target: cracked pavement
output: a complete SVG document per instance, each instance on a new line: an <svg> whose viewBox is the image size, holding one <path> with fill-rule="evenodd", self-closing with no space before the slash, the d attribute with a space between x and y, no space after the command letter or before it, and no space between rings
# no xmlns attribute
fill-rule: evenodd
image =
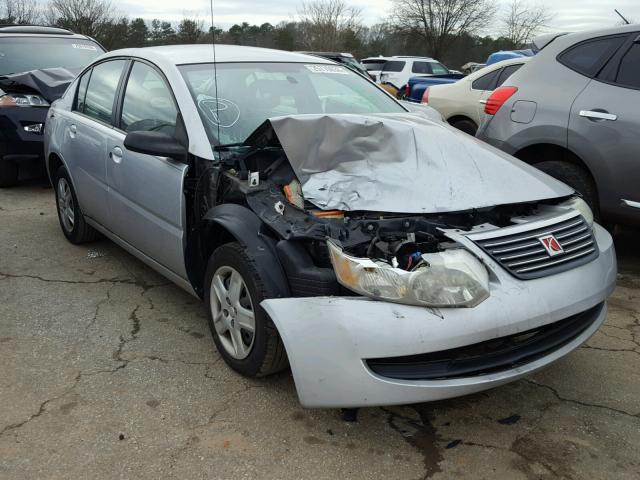
<svg viewBox="0 0 640 480"><path fill-rule="evenodd" d="M247 380L230 371L214 350L202 304L106 239L79 247L67 243L58 227L52 190L34 181L0 193L0 479L119 478L206 478L495 479L635 479L640 477L640 255L640 232L624 231L616 235L620 274L606 323L587 344L553 366L525 380L479 394L446 401L402 407L362 409L357 424L343 423L337 410L305 410L298 404L292 379L288 373L260 380Z"/></svg>

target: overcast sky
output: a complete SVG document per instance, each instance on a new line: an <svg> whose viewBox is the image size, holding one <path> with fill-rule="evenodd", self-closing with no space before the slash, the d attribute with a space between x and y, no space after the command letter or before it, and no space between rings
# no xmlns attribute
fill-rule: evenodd
<svg viewBox="0 0 640 480"><path fill-rule="evenodd" d="M628 18L640 22L640 0L537 0L539 4L547 5L554 18L549 24L549 30L567 30L571 31L610 26L620 20L612 9L617 8ZM235 23L248 22L254 24L270 23L275 24L282 20L289 20L296 16L302 0L214 0L214 10L215 24L226 28ZM184 16L199 16L206 24L210 24L210 4L208 0L113 0L114 5L123 13L135 17L141 17L147 19L160 18L175 22ZM347 4L361 8L364 22L369 25L385 21L393 4L393 0L346 0ZM494 33L498 21L488 27L486 33ZM509 0L496 0L502 4L507 4Z"/></svg>

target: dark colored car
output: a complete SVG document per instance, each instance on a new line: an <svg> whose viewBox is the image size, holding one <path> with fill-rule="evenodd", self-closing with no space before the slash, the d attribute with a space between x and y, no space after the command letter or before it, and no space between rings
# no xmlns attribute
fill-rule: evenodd
<svg viewBox="0 0 640 480"><path fill-rule="evenodd" d="M28 165L43 164L43 132L45 119L50 103L61 96L80 69L90 63L105 51L102 46L90 38L57 28L25 26L0 27L0 187L8 187L17 184L20 169Z"/></svg>

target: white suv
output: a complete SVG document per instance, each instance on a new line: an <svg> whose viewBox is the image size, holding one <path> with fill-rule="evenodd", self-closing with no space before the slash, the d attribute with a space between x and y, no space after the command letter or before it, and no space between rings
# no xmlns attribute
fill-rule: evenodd
<svg viewBox="0 0 640 480"><path fill-rule="evenodd" d="M386 59L387 60L382 68L378 81L381 83L389 83L398 89L402 89L407 83L409 78L420 75L422 76L433 75L444 75L452 73L449 69L439 62L429 57L393 56Z"/></svg>

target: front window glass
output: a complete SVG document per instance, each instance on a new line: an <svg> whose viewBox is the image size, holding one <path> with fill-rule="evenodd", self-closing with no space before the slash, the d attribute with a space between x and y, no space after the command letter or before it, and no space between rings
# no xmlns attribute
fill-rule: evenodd
<svg viewBox="0 0 640 480"><path fill-rule="evenodd" d="M412 68L412 73L423 74L431 74L432 72L431 66L430 66L429 62L414 61Z"/></svg>
<svg viewBox="0 0 640 480"><path fill-rule="evenodd" d="M71 70L79 70L88 65L105 51L93 41L74 38L36 37L6 37L0 39L0 75L4 75L48 68L61 67Z"/></svg>
<svg viewBox="0 0 640 480"><path fill-rule="evenodd" d="M343 66L322 64L272 63L226 63L217 65L217 97L213 64L184 65L180 68L193 97L210 140L215 143L220 131L219 143L224 144L243 142L254 130L268 118L287 115L303 114L342 113L362 114L369 113L401 113L406 111L394 100L370 82Z"/></svg>
<svg viewBox="0 0 640 480"><path fill-rule="evenodd" d="M135 62L128 79L123 102L120 127L127 132L136 131L158 131L173 136L175 132L176 120L178 112L168 86L158 72L150 66L139 62Z"/></svg>
<svg viewBox="0 0 640 480"><path fill-rule="evenodd" d="M444 75L449 74L449 70L443 65L437 62L432 62L431 64L431 68L434 75Z"/></svg>
<svg viewBox="0 0 640 480"><path fill-rule="evenodd" d="M93 67L86 94L83 112L87 115L100 121L109 124L111 123L114 102L117 88L123 68L125 64L125 60L114 60L101 63Z"/></svg>

